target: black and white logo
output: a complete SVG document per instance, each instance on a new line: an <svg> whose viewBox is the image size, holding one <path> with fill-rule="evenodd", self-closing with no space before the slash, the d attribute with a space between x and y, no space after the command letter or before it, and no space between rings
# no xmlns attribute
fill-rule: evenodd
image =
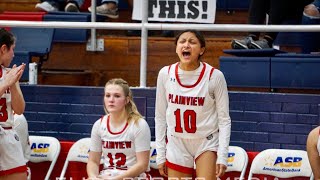
<svg viewBox="0 0 320 180"><path fill-rule="evenodd" d="M211 140L213 138L213 134L211 134L205 138L207 138L207 140Z"/></svg>
<svg viewBox="0 0 320 180"><path fill-rule="evenodd" d="M14 134L15 139L18 141L19 141L19 138L17 134Z"/></svg>

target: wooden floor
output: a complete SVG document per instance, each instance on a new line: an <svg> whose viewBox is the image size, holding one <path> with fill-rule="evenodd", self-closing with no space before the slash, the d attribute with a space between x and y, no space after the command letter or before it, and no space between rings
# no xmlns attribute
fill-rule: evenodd
<svg viewBox="0 0 320 180"><path fill-rule="evenodd" d="M35 11L35 4L39 2L41 0L1 0L0 3L0 12L7 11Z"/></svg>

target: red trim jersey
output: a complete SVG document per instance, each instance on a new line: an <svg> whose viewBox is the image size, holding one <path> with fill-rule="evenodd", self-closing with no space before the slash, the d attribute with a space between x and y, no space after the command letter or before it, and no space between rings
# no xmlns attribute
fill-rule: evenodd
<svg viewBox="0 0 320 180"><path fill-rule="evenodd" d="M110 123L110 116L105 114L100 120L96 121L92 128L91 139L90 151L98 152L102 152L104 159L104 169L115 169L126 170L131 167L137 162L136 153L150 150L150 146L151 136L150 129L147 123L144 119L139 119L137 123L131 122L126 124L120 129L115 130Z"/></svg>
<svg viewBox="0 0 320 180"><path fill-rule="evenodd" d="M11 103L11 93L9 87L1 97L0 100L0 126L5 127L13 127L14 125L14 121L12 108ZM4 79L6 75L6 67L5 69L2 65L0 71L0 82L4 81Z"/></svg>
<svg viewBox="0 0 320 180"><path fill-rule="evenodd" d="M213 111L214 107L214 100L209 94L209 78L212 67L210 67L203 63L203 67L200 73L196 82L192 84L188 85L182 83L178 74L178 63L171 66L169 73L169 80L165 83L166 91L165 95L168 103L167 105L166 116L168 128L169 133L177 137L189 139L193 139L206 137L213 133L218 131L217 120L216 121L217 112Z"/></svg>
<svg viewBox="0 0 320 180"><path fill-rule="evenodd" d="M229 114L229 103L227 87L223 74L218 70L206 63L202 62L197 70L191 71L184 71L179 68L179 63L172 64L161 69L158 76L157 85L155 121L157 153L157 163L160 164L166 161L165 157L166 145L165 140L167 134L173 135L180 138L191 139L204 138L219 131L219 139L218 158L217 163L227 165L227 158L231 127L231 120ZM166 129L168 132L166 135Z"/></svg>

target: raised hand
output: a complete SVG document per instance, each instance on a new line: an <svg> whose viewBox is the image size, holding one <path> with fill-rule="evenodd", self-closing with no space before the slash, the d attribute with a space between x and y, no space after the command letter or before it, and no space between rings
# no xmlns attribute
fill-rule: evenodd
<svg viewBox="0 0 320 180"><path fill-rule="evenodd" d="M21 77L24 71L26 65L24 63L19 66L15 65L13 65L13 67L11 69L7 70L7 74L5 80L6 83L9 87L13 85L20 80Z"/></svg>

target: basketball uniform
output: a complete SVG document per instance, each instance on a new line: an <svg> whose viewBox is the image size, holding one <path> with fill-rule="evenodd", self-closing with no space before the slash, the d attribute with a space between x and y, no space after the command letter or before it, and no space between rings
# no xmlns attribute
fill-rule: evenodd
<svg viewBox="0 0 320 180"><path fill-rule="evenodd" d="M170 67L169 74L169 79L166 83L166 95L168 103L167 111L166 116L168 127L168 133L174 136L187 139L194 139L206 137L213 133L217 132L218 128L217 123L219 122L215 119L216 113L211 109L214 109L214 101L209 94L208 89L210 74L213 70L213 68L203 62L203 67L198 79L196 83L191 85L186 85L182 84L179 78L178 73L178 62ZM168 120L173 118L175 120Z"/></svg>
<svg viewBox="0 0 320 180"><path fill-rule="evenodd" d="M19 137L16 132L13 128L14 124L13 112L11 106L11 94L10 89L7 89L1 97L0 102L0 176L7 175L19 172L27 172L26 162L25 164L22 148ZM1 67L0 71L0 81L4 81L6 74L6 69L3 67Z"/></svg>
<svg viewBox="0 0 320 180"><path fill-rule="evenodd" d="M28 124L26 119L24 115L22 114L20 115L14 114L14 128L18 135L20 142L22 146L23 154L24 152L24 157L26 164L29 162L31 152L29 139ZM31 170L28 166L27 169L27 173L28 175L27 180L31 180Z"/></svg>
<svg viewBox="0 0 320 180"><path fill-rule="evenodd" d="M222 78L225 83L222 73L206 63L201 63L198 69L194 71L184 71L179 68L179 62L162 69L159 74L159 81L162 85L157 84L157 90L156 109L156 128L157 150L157 164L163 163L163 133L167 124L167 132L166 136L168 141L165 148L166 159L168 167L185 173L192 173L195 159L205 151L213 151L217 152L219 147L218 157L221 159L218 163L226 164L227 155L230 136L230 120L228 107L228 100L226 86L225 89L225 108L222 113L225 117L218 117L218 112L215 95L210 93L210 89L219 88L216 84L212 87L209 80L216 78ZM225 124L225 128L223 128L218 133L219 123ZM223 133L224 138L219 139L219 133ZM158 147L161 155L158 160L159 153ZM166 123L164 126L164 120Z"/></svg>
<svg viewBox="0 0 320 180"><path fill-rule="evenodd" d="M31 152L29 139L28 124L26 119L24 115L22 114L20 115L14 114L14 128L17 133L19 137L19 139L21 143L24 155L24 158L26 163L29 161Z"/></svg>
<svg viewBox="0 0 320 180"><path fill-rule="evenodd" d="M139 119L137 123L131 122L126 124L122 129L114 130L110 123L110 116L105 114L100 120L96 121L92 129L90 151L101 152L104 157L104 173L112 173L111 176L116 175L122 171L128 169L137 163L136 153L150 150L150 144L151 138L150 129L147 123L144 119Z"/></svg>

